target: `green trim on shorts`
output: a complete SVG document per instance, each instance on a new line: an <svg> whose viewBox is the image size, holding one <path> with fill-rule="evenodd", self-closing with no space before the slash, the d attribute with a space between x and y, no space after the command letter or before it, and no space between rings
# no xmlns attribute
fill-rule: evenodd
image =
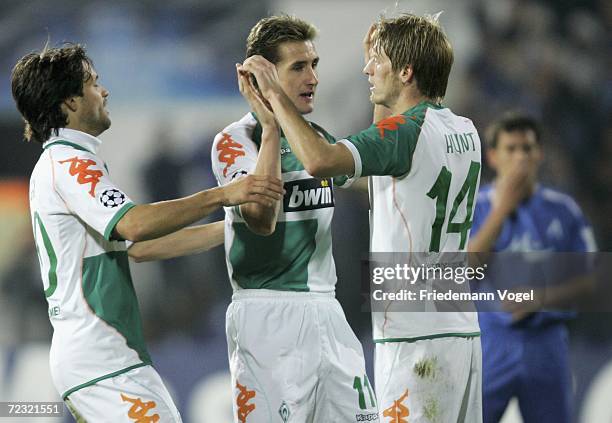
<svg viewBox="0 0 612 423"><path fill-rule="evenodd" d="M73 393L81 389L95 384L103 380L111 378L130 371L137 368L138 368L150 365L143 362L117 371L97 378L82 384L70 389L63 394L62 395L62 399L65 400Z"/></svg>
<svg viewBox="0 0 612 423"><path fill-rule="evenodd" d="M480 336L480 332L474 332L470 333L446 333L424 336L409 338L390 338L376 339L372 341L375 343L384 343L405 342L410 343L422 340L426 340L433 339L450 337L471 338Z"/></svg>

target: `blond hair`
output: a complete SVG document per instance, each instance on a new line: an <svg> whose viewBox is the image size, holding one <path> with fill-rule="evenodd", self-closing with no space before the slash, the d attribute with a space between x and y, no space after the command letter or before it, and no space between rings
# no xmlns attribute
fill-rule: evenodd
<svg viewBox="0 0 612 423"><path fill-rule="evenodd" d="M406 14L396 18L381 18L373 35L373 46L376 51L385 53L390 59L393 70L397 72L411 65L413 70L418 90L427 97L440 101L445 96L449 76L453 61L453 51L449 41L435 17L422 17L410 14Z"/></svg>

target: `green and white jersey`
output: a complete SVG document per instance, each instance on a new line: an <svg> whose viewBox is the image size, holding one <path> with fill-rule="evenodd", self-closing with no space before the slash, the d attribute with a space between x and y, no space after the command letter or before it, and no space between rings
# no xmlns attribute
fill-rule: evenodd
<svg viewBox="0 0 612 423"><path fill-rule="evenodd" d="M315 178L306 172L303 166L292 152L287 140L281 135L281 175L286 191L277 221L275 232L268 236L257 235L248 228L237 207L226 208L225 227L225 245L227 266L233 289L267 289L289 291L333 292L335 288L336 274L332 253L331 221L334 209L333 182L331 178ZM241 176L251 173L256 167L262 129L253 114L249 113L239 121L231 124L215 137L212 149L213 170L218 182L222 186ZM311 123L314 128L331 143L336 141L321 128ZM334 180L344 184L346 178Z"/></svg>
<svg viewBox="0 0 612 423"><path fill-rule="evenodd" d="M111 233L119 219L134 205L126 195L110 180L106 166L96 154L101 141L83 132L62 128L56 137L51 138L42 145L44 149L33 171L30 182L30 205L35 241L39 257L44 288L49 307L49 317L54 330L50 355L51 373L56 387L64 398L76 390L102 379L151 363L145 344L137 301L130 274L125 242L111 240Z"/></svg>
<svg viewBox="0 0 612 423"><path fill-rule="evenodd" d="M401 114L384 119L358 134L339 141L349 148L355 160L355 177L370 176L370 201L371 251L375 253L434 253L466 251L481 167L481 145L477 131L470 119L454 115L449 109L425 101ZM375 341L449 334L478 334L479 328L476 313L426 312L409 313L390 312L386 313L373 313L373 328ZM402 310L407 310L410 302L403 302Z"/></svg>

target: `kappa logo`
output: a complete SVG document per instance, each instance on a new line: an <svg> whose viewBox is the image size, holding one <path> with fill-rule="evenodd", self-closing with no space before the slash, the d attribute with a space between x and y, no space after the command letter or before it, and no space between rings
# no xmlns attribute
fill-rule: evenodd
<svg viewBox="0 0 612 423"><path fill-rule="evenodd" d="M283 202L283 208L285 212L291 212L309 210L330 207L334 207L334 200L332 186L331 187L332 180L327 178L322 179L316 178L311 178L285 182L284 186L286 193Z"/></svg>
<svg viewBox="0 0 612 423"><path fill-rule="evenodd" d="M88 159L82 159L75 156L75 157L58 162L61 164L70 163L69 172L70 176L77 176L77 182L82 185L87 184L91 184L89 194L94 197L95 188L103 174L102 170L97 170L89 169L90 166L97 166L97 164L94 160Z"/></svg>
<svg viewBox="0 0 612 423"><path fill-rule="evenodd" d="M247 417L256 407L256 404L248 404L249 401L256 396L256 392L253 390L248 390L246 386L244 386L237 382L236 387L239 391L236 401L238 419L240 423L246 423Z"/></svg>
<svg viewBox="0 0 612 423"><path fill-rule="evenodd" d="M406 389L405 393L397 400L393 402L393 405L383 411L383 417L389 417L390 419L385 423L408 423L407 417L409 416L409 410L407 406L403 404L403 403L408 396L409 391Z"/></svg>
<svg viewBox="0 0 612 423"><path fill-rule="evenodd" d="M220 162L225 163L225 167L223 171L224 177L227 177L227 172L231 166L235 163L236 158L241 156L245 156L245 153L243 149L243 145L233 140L230 135L226 133L222 133L222 138L217 144L216 148L219 153L218 158Z"/></svg>
<svg viewBox="0 0 612 423"><path fill-rule="evenodd" d="M378 128L381 139L384 139L385 130L392 131L396 131L399 127L400 124L404 124L406 121L405 117L401 115L396 116L392 116L388 118L382 120L376 123L376 127Z"/></svg>
<svg viewBox="0 0 612 423"><path fill-rule="evenodd" d="M149 412L156 407L156 403L153 401L144 402L139 398L131 398L127 396L122 393L121 397L124 402L128 402L132 404L132 405L128 412L128 418L132 420L136 423L153 423L157 422L161 419L158 414L154 414L150 416L146 416Z"/></svg>

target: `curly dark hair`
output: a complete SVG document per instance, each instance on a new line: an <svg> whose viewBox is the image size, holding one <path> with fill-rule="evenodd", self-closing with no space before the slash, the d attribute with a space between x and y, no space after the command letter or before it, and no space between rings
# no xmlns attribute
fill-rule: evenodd
<svg viewBox="0 0 612 423"><path fill-rule="evenodd" d="M67 126L67 116L62 112L61 107L62 102L71 96L83 96L83 84L91 77L92 61L87 55L84 47L78 44L68 43L61 47L53 48L44 47L41 52L33 52L22 57L17 63L13 69L11 78L12 92L17 108L24 119L25 125L24 138L29 141L33 140L43 144L53 133L57 136L59 128Z"/></svg>

